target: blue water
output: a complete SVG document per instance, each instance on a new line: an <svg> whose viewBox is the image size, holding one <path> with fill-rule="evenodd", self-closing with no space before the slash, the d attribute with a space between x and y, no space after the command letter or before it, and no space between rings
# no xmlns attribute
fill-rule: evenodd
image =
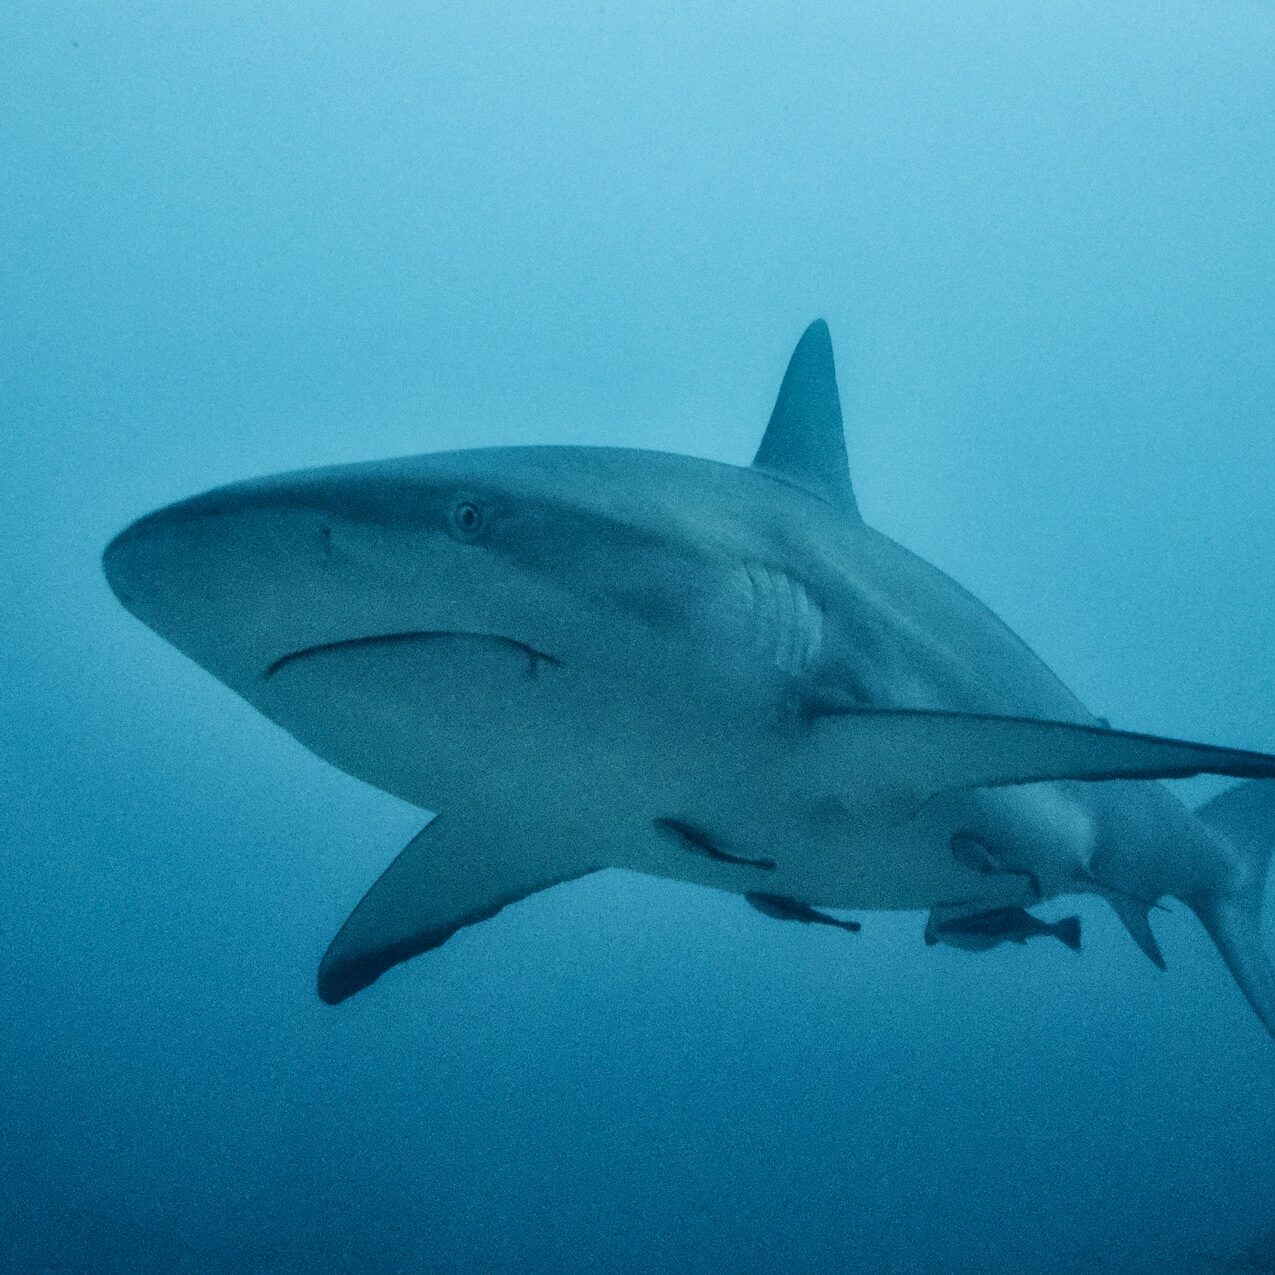
<svg viewBox="0 0 1275 1275"><path fill-rule="evenodd" d="M1123 726L1275 751L1275 75L1275 11L1265 0L1037 3L465 4L8 0L0 27L0 1270L99 1272L882 1272L894 1275L1194 1271L1241 1252L1275 1224L1275 1052L1186 908L1155 919L1171 969L1154 971L1100 903L1083 903L1084 955L1043 944L978 956L921 945L922 916L865 916L862 935L768 921L732 898L612 872L533 898L331 1010L312 992L316 961L353 902L423 819L324 765L124 613L100 577L100 548L135 515L209 486L262 472L458 446L562 441L658 448L747 463L793 341L816 314L834 331L858 498L868 520L956 576L1003 615L1097 711Z"/></svg>

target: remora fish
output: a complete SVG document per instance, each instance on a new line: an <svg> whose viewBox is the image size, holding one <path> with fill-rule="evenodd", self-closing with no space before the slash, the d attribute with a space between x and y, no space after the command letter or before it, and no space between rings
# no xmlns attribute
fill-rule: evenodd
<svg viewBox="0 0 1275 1275"><path fill-rule="evenodd" d="M1275 1035L1275 977L1258 935L1261 896L1275 830L1272 785L1239 786L1193 815L1160 784L1127 782L1210 772L1262 780L1275 776L1275 757L1106 729L1002 622L949 578L864 524L853 496L828 330L816 321L795 350L754 464L748 469L655 452L579 447L526 447L464 451L307 471L231 485L140 519L107 547L103 567L127 609L324 759L388 792L439 814L387 869L342 927L318 969L320 997L338 1003L399 963L538 890L609 866L835 909L963 909L974 914L1086 889L1108 897L1145 951L1158 958L1146 908L1168 893L1195 909L1259 1017Z"/></svg>
<svg viewBox="0 0 1275 1275"><path fill-rule="evenodd" d="M837 918L820 911L800 901L767 893L747 893L744 898L757 911L774 919L839 928L851 933L856 933L862 928L859 922Z"/></svg>
<svg viewBox="0 0 1275 1275"><path fill-rule="evenodd" d="M1054 937L1073 951L1079 951L1081 944L1081 928L1078 916L1069 916L1052 923L1043 921L1020 907L1009 907L943 918L941 910L932 911L925 932L926 945L944 944L970 951L987 951L1007 942L1022 944L1035 937Z"/></svg>

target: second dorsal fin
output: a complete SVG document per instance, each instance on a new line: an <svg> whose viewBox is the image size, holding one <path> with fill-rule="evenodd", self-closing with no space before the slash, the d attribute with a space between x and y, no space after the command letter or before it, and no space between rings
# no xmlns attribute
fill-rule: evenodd
<svg viewBox="0 0 1275 1275"><path fill-rule="evenodd" d="M857 519L858 511L849 474L843 423L828 325L820 318L809 325L792 354L768 426L754 461L754 467L787 479L840 506Z"/></svg>

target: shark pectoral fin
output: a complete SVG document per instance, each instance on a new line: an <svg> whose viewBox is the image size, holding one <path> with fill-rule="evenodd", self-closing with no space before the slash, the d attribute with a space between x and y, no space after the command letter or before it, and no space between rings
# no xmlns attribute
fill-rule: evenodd
<svg viewBox="0 0 1275 1275"><path fill-rule="evenodd" d="M548 887L586 874L594 869L556 873L509 852L506 846L492 847L463 822L439 816L415 837L368 891L341 928L322 959L317 976L317 992L324 1002L335 1005L371 984L391 967L442 944L460 929L495 916L503 908Z"/></svg>
<svg viewBox="0 0 1275 1275"><path fill-rule="evenodd" d="M811 722L811 753L799 749L798 763L836 793L848 810L859 816L897 822L906 819L938 793L984 786L1005 786L1047 781L1172 778L1211 773L1251 777L1275 777L1275 756L1065 722L932 711L857 709L816 715Z"/></svg>

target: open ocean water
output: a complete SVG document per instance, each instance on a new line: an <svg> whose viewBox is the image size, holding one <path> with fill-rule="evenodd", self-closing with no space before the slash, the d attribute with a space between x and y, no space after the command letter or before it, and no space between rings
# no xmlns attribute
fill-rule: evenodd
<svg viewBox="0 0 1275 1275"><path fill-rule="evenodd" d="M314 996L314 968L351 905L422 823L420 813L325 765L124 612L101 576L100 550L132 518L210 486L266 472L460 447L544 442L653 448L748 464L794 339L819 314L834 333L857 498L868 521L950 573L1010 622L1087 703L1118 726L1275 752L1275 8L1265 0L677 4L595 2L6 0L0 32L0 1271L22 1273L617 1272L1040 1275L1275 1270L1275 1051L1188 908L1154 918L1170 969L1154 970L1101 902L1082 899L1083 955L1046 943L976 955L922 945L923 914L858 914L863 933L775 923L730 896L613 871L533 897L331 1009Z"/></svg>

